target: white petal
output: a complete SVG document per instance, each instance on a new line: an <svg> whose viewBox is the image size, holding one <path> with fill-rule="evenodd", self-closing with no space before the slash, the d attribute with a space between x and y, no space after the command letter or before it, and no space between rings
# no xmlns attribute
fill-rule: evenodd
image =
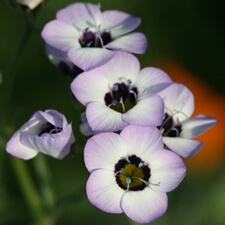
<svg viewBox="0 0 225 225"><path fill-rule="evenodd" d="M54 47L63 51L67 51L71 48L80 48L80 45L78 39L79 35L77 30L74 27L63 22L58 20L53 20L46 24L41 34L44 40L50 45Z"/></svg>
<svg viewBox="0 0 225 225"><path fill-rule="evenodd" d="M87 3L74 3L76 4L71 4L69 5L65 8L58 11L56 16L58 20L60 20L72 25L78 29L80 31L82 31L87 28L93 29L95 32L98 27L98 26L102 24L102 15L100 10L98 6L93 4Z"/></svg>
<svg viewBox="0 0 225 225"><path fill-rule="evenodd" d="M137 58L134 56L128 53L122 52L116 52L116 53L112 60L111 59L108 63L101 67L97 68L98 71L102 73L106 77L109 82L110 87L112 88L114 83L121 82L125 82L126 84L128 79L132 81L133 83L138 77L138 76L140 69L140 64Z"/></svg>
<svg viewBox="0 0 225 225"><path fill-rule="evenodd" d="M178 137L163 137L163 140L166 146L173 151L185 158L189 158L195 154L200 151L203 145L202 141L189 139Z"/></svg>
<svg viewBox="0 0 225 225"><path fill-rule="evenodd" d="M122 213L121 206L120 208L120 203L124 190L119 187L116 182L116 180L112 171L100 170L95 170L90 176L87 182L86 189L88 198L90 202L98 208L106 212L111 213Z"/></svg>
<svg viewBox="0 0 225 225"><path fill-rule="evenodd" d="M163 98L165 105L165 110L170 115L174 114L173 118L174 118L175 121L179 120L180 122L191 116L194 110L194 97L192 93L187 87L182 84L178 83L174 83L158 94Z"/></svg>
<svg viewBox="0 0 225 225"><path fill-rule="evenodd" d="M103 65L113 58L114 54L114 52L106 49L104 48L98 48L86 47L84 48L78 48L80 49L74 48L70 49L68 53L68 56L73 63L85 71L90 70Z"/></svg>
<svg viewBox="0 0 225 225"><path fill-rule="evenodd" d="M98 101L104 103L104 98L106 93L110 91L109 87L108 82L104 75L102 75L99 71L95 70L90 70L92 71L85 72L76 77L71 84L71 89L76 98L83 104L86 105L91 102L96 101Z"/></svg>
<svg viewBox="0 0 225 225"><path fill-rule="evenodd" d="M186 168L184 163L180 157L175 153L171 151L167 150L162 150L159 156L149 163L149 166L151 170L150 185L151 188L156 191L165 193L171 191L177 187L181 182L185 176L186 174Z"/></svg>
<svg viewBox="0 0 225 225"><path fill-rule="evenodd" d="M110 32L112 37L115 38L129 32L133 30L139 26L141 22L141 19L137 17L134 17L126 13L120 11L114 10L107 10L109 11L105 11L102 13L103 19L103 27L107 29L109 29Z"/></svg>
<svg viewBox="0 0 225 225"><path fill-rule="evenodd" d="M128 124L122 120L122 118L121 113L115 111L108 107L103 103L97 102L93 102L87 105L86 114L88 122L91 128L94 132L100 132L113 131L117 131L122 129Z"/></svg>
<svg viewBox="0 0 225 225"><path fill-rule="evenodd" d="M124 36L117 38L111 42L104 46L107 47L105 48L116 50L130 52L140 54L144 54L147 47L147 39L145 35L142 33L137 32L129 34L128 34Z"/></svg>
<svg viewBox="0 0 225 225"><path fill-rule="evenodd" d="M127 153L127 148L122 139L118 134L112 133L103 133L96 135L88 139L84 149L84 158L85 164L90 173L91 171L98 169L106 169L114 172L115 168L115 164L123 157L126 157Z"/></svg>
<svg viewBox="0 0 225 225"><path fill-rule="evenodd" d="M139 77L135 84L138 88L140 91L140 95L143 89L144 91L143 95L150 95L155 94L161 91L167 87L172 84L172 81L168 74L166 73L162 70L158 68L152 67L147 67L143 69L142 69L139 75Z"/></svg>
<svg viewBox="0 0 225 225"><path fill-rule="evenodd" d="M130 124L138 125L143 126L151 126L151 125L155 126L159 126L162 124L164 113L164 108L163 101L160 97L156 95L152 95L152 96L142 100L138 101L136 105L131 109L126 112L126 113L122 115L123 120Z"/></svg>
<svg viewBox="0 0 225 225"><path fill-rule="evenodd" d="M123 197L122 200L122 209L127 216L133 220L139 223L148 223L152 222L161 216L166 212L168 203L167 196L165 193L159 193L154 191L149 188L145 188L144 190L140 191L126 192Z"/></svg>
<svg viewBox="0 0 225 225"><path fill-rule="evenodd" d="M192 138L196 137L200 135L207 130L217 123L217 119L203 115L204 114L200 114L194 117L195 118L188 119L182 122L182 131L180 134L181 137L188 138Z"/></svg>
<svg viewBox="0 0 225 225"><path fill-rule="evenodd" d="M131 125L129 125L123 129L120 134L127 147L128 153L130 155L134 154L141 158L146 163L150 163L154 158L158 156L162 150L163 148L163 141L162 136L158 129L155 127L146 127Z"/></svg>

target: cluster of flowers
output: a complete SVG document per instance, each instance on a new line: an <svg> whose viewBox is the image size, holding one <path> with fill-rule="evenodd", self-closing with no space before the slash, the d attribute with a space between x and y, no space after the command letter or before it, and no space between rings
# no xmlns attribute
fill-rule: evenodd
<svg viewBox="0 0 225 225"><path fill-rule="evenodd" d="M85 165L91 174L87 182L87 195L91 203L103 211L110 213L124 213L133 220L142 223L150 223L165 213L167 206L167 197L166 193L176 188L186 175L186 168L180 156L188 158L197 153L202 147L202 141L192 140L218 122L215 118L208 117L202 114L190 118L194 110L194 98L192 92L182 84L173 82L165 72L158 68L148 67L141 70L138 58L127 52L138 53L144 53L147 46L146 37L141 32L126 34L139 26L141 20L126 13L115 10L101 12L99 6L87 3L75 3L59 11L56 16L56 20L49 22L42 31L42 36L46 43L46 51L49 58L56 66L65 72L74 75L79 72L71 84L72 93L86 108L86 112L82 116L81 130L85 135L94 135L88 139L84 149L84 155ZM58 159L64 158L70 151L71 146L75 141L71 125L67 121L64 115L54 110L36 111L31 119L20 128L7 143L7 151L14 156L24 159L29 159L35 157L39 151Z"/></svg>

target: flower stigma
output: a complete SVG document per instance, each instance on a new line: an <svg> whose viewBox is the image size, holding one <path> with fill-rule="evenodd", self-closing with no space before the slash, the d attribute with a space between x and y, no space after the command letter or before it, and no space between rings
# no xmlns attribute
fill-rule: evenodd
<svg viewBox="0 0 225 225"><path fill-rule="evenodd" d="M119 160L115 166L115 175L116 181L120 188L121 188L127 191L139 191L144 189L149 183L149 179L151 175L150 173L150 169L147 164L144 163L140 158L135 155L132 155L128 157L120 160Z"/></svg>

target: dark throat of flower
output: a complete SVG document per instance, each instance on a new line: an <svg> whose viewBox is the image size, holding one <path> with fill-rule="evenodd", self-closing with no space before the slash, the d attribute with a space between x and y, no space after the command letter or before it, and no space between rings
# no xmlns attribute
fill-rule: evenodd
<svg viewBox="0 0 225 225"><path fill-rule="evenodd" d="M182 127L180 123L176 124L175 123L174 118L173 120L173 116L171 116L167 113L164 114L164 119L162 125L158 127L158 128L162 134L163 137L179 137L182 130Z"/></svg>
<svg viewBox="0 0 225 225"><path fill-rule="evenodd" d="M48 122L42 127L42 128L39 134L39 136L40 136L45 133L49 133L53 134L58 133L62 131L62 128L58 127L55 126Z"/></svg>
<svg viewBox="0 0 225 225"><path fill-rule="evenodd" d="M101 33L95 32L90 31L89 28L86 28L83 32L82 36L79 38L79 42L82 48L83 47L92 47L103 48L104 46L112 41L112 39L110 31L107 29L106 29L102 32Z"/></svg>
<svg viewBox="0 0 225 225"><path fill-rule="evenodd" d="M115 166L115 171L114 169L115 177L116 181L120 188L121 188L127 191L139 191L144 189L149 183L149 179L151 175L150 173L150 169L147 164L144 163L140 158L135 155L131 155L126 158L119 160Z"/></svg>
<svg viewBox="0 0 225 225"><path fill-rule="evenodd" d="M138 96L138 89L135 87L131 86L132 81L128 79L127 83L122 82L120 83L115 83L110 91L106 93L104 99L106 106L107 106L116 111L121 113L125 113L134 106L136 105Z"/></svg>

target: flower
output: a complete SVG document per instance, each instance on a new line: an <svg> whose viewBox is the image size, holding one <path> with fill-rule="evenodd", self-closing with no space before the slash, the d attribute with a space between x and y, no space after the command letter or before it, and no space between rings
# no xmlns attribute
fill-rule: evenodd
<svg viewBox="0 0 225 225"><path fill-rule="evenodd" d="M27 160L32 158L36 156L40 152L51 156L60 160L70 153L71 145L75 142L75 138L73 134L71 124L68 124L66 119L64 115L55 110L46 110L45 112L41 111L38 111L33 114L28 122L27 122L18 130L15 133L8 142L6 148L7 152L13 155L13 156Z"/></svg>
<svg viewBox="0 0 225 225"><path fill-rule="evenodd" d="M71 89L76 98L83 104L87 106L86 111L87 120L91 128L94 132L117 131L122 129L129 124L145 126L150 125L158 126L162 123L164 112L164 107L162 99L156 94L172 83L172 81L166 73L158 68L150 67L145 68L140 71L140 64L136 57L128 53L122 52L118 52L113 59L101 67L83 73L77 76L71 84Z"/></svg>
<svg viewBox="0 0 225 225"><path fill-rule="evenodd" d="M178 83L173 83L173 84L158 94L163 98L165 106L165 113L163 122L159 128L163 136L163 140L165 145L170 149L174 151L180 155L185 158L189 158L198 152L202 148L203 144L202 141L190 139L198 136L218 122L215 118L210 117L200 114L190 119L189 118L192 114L194 110L194 97L191 91L187 87L182 84Z"/></svg>
<svg viewBox="0 0 225 225"><path fill-rule="evenodd" d="M110 51L113 50L118 50L136 53L144 53L147 46L147 40L144 34L137 32L121 36L133 30L139 26L141 22L141 18L134 17L126 13L115 10L110 10L102 12L101 13L99 5L96 5L88 3L74 3L57 12L56 19L46 24L42 32L42 36L46 43L56 48L66 52L71 61L77 66L83 70L89 70L102 65L112 59L116 51Z"/></svg>
<svg viewBox="0 0 225 225"><path fill-rule="evenodd" d="M84 71L82 70L78 67L73 64L68 57L66 52L55 48L47 44L46 43L45 50L47 55L50 61L59 69L65 74L70 76L73 78L75 77L82 72Z"/></svg>
<svg viewBox="0 0 225 225"><path fill-rule="evenodd" d="M162 136L156 127L145 127L129 125L119 135L115 133L101 133L89 138L85 146L84 153L84 159L86 167L91 174L87 182L86 189L88 198L91 203L103 211L110 213L124 213L133 220L142 223L148 223L153 221L164 214L167 208L167 197L166 193L176 188L186 175L186 168L181 158L176 153L163 149L163 143Z"/></svg>
<svg viewBox="0 0 225 225"><path fill-rule="evenodd" d="M41 4L44 0L17 0L19 4L20 3L22 5L26 6L31 10L33 10Z"/></svg>

